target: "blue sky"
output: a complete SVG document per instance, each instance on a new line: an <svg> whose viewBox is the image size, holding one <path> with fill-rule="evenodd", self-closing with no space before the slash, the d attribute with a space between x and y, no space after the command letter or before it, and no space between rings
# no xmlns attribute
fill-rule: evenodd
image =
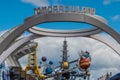
<svg viewBox="0 0 120 80"><path fill-rule="evenodd" d="M105 18L106 19L107 19L109 25L115 30L120 33L120 27L119 29L120 19L120 0L1 0L0 5L1 8L0 9L1 13L0 11L0 31L6 30L21 24L23 23L24 19L32 15L33 15L33 9L36 7L38 7L52 5L66 5L81 6L79 7L86 6L96 8L96 14L101 16ZM79 25L71 23L70 23L69 27L65 28L64 24L61 24L59 27L58 23L51 23L51 25L45 24L44 23L43 27L49 26L48 27L56 29L72 29L74 28L79 29ZM76 27L72 27L75 25L76 25ZM52 27L50 26L55 25ZM56 24L57 26L57 27L55 26ZM64 26L61 26L62 25Z"/></svg>
<svg viewBox="0 0 120 80"><path fill-rule="evenodd" d="M28 17L33 15L34 13L33 9L37 7L39 7L51 5L70 5L83 7L82 6L92 7L96 9L96 14L101 16L105 18L110 26L119 33L120 33L120 0L1 0L0 5L0 32L2 32L12 28L16 26L21 25L24 21L24 19ZM93 59L92 66L93 66L91 71L92 75L95 79L99 77L108 71L112 71L114 72L119 70L120 68L117 66L119 66L117 63L120 58L119 59L118 55L114 54L115 52L103 44L94 40L83 39L75 38L76 39L73 38L69 39L68 40L69 46L70 44L69 49L71 54L74 53L76 54L75 56L77 56L77 54L78 51L83 50L88 50L94 55L92 56L97 56ZM61 52L60 52L62 48L58 47L63 45L62 44L63 39L51 38L44 39L37 39L38 43L44 47L40 48L42 47L39 48L39 53L45 53L50 55L49 52L53 53L53 56L58 56L59 53L61 54ZM61 29L79 29L79 27L84 26L81 28L84 28L91 27L91 26L83 24L82 25L79 23L49 23L45 24L39 25L46 28ZM25 60L21 62L24 64L24 63ZM46 41L46 43L43 43L43 41ZM101 55L101 53L104 53L104 55ZM105 62L101 62L101 58L103 61ZM45 50L45 49L49 49L50 50ZM72 57L72 56L70 57L75 58L77 57ZM94 43L94 46L90 46L93 45ZM95 70L93 69L94 67L95 69ZM50 44L49 46L47 45ZM110 53L109 55L107 54ZM51 58L52 60L52 55ZM94 80L93 78L91 79ZM58 54L56 54L57 52ZM83 46L80 46L81 45Z"/></svg>

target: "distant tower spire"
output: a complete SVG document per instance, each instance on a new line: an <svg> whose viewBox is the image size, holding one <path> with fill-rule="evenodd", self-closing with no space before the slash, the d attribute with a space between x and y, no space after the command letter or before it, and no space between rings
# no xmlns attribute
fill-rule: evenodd
<svg viewBox="0 0 120 80"><path fill-rule="evenodd" d="M67 51L68 53L67 46L66 36L63 43L63 61L68 61L68 58Z"/></svg>

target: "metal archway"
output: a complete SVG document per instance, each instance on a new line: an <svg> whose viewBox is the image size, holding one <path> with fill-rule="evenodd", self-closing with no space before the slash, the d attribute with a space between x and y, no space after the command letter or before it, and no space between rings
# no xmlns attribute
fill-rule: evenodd
<svg viewBox="0 0 120 80"><path fill-rule="evenodd" d="M40 15L35 15L26 19L24 23L24 24L21 25L12 30L4 39L4 40L1 41L0 46L0 58L1 60L1 56L5 54L5 52L10 51L14 51L12 50L13 48L11 47L15 45L13 45L11 46L10 47L11 43L15 41L15 39L16 39L25 31L29 29L29 31L33 32L33 33L38 34L42 36L46 36L59 37L83 37L88 36L99 33L100 31L101 33L101 30L106 32L112 36L118 43L119 45L120 43L120 35L108 26L105 19L101 18L100 16L88 14L87 13L73 12L59 12L61 13L57 12L58 13L54 12L53 13L49 13ZM93 33L92 30L89 29L88 32L90 33L84 33L88 30L80 31L82 30L78 31L57 31L51 30L39 29L35 30L36 29L32 26L34 26L41 23L48 22L52 22L56 21L60 21L59 22L63 21L67 21L80 22L90 24L96 27L98 27L93 29L94 31ZM9 47L7 46L10 46L9 48L10 49L6 49ZM5 58L4 56L3 58ZM34 31L33 30L34 28Z"/></svg>
<svg viewBox="0 0 120 80"><path fill-rule="evenodd" d="M18 48L25 44L34 39L44 37L42 36L35 35L31 35L27 37L20 40L15 43L5 51L3 53L0 57L1 61L0 59L0 63L1 63L9 56L17 50L18 50ZM115 43L114 43L108 39L102 36L97 34L98 35L92 35L87 38L91 38L98 41L103 43L109 47L113 50L119 55L120 55L119 52L120 54L120 45L119 45ZM117 45L117 49L116 47ZM23 56L24 56L24 55L23 54Z"/></svg>

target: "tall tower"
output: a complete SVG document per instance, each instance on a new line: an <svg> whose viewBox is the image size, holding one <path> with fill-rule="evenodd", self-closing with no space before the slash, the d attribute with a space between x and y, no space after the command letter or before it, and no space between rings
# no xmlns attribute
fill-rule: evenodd
<svg viewBox="0 0 120 80"><path fill-rule="evenodd" d="M63 50L62 63L62 69L63 71L69 69L68 54L66 53L68 52L67 47L67 42L65 37L65 40L63 42ZM65 72L67 73L62 74L63 80L69 80L70 76L70 72Z"/></svg>
<svg viewBox="0 0 120 80"><path fill-rule="evenodd" d="M63 57L62 55L63 62L67 62L68 60L68 56L67 52L68 52L67 48L67 44L66 37L63 43Z"/></svg>
<svg viewBox="0 0 120 80"><path fill-rule="evenodd" d="M63 42L63 53L62 58L62 62L61 66L63 70L66 69L68 69L69 68L68 57L67 51L68 53L67 46L67 42L65 37L65 40Z"/></svg>

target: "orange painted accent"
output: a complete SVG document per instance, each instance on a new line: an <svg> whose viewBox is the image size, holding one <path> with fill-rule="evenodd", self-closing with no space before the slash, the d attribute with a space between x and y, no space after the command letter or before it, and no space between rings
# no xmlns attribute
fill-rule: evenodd
<svg viewBox="0 0 120 80"><path fill-rule="evenodd" d="M78 63L80 68L84 69L88 69L89 68L91 63L89 58L83 58L81 59L80 59Z"/></svg>

